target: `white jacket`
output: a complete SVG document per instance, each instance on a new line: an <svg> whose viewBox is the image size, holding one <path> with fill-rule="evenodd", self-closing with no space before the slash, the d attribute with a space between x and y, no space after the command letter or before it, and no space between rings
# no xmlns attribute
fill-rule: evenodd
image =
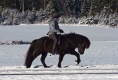
<svg viewBox="0 0 118 80"><path fill-rule="evenodd" d="M60 33L60 31L58 23L56 20L57 19L53 19L49 24L49 30L48 35L54 34L55 33L53 32Z"/></svg>

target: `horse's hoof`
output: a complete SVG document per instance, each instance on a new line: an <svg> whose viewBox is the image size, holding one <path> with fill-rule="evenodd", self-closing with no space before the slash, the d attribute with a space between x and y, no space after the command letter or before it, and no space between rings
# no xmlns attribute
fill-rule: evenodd
<svg viewBox="0 0 118 80"><path fill-rule="evenodd" d="M59 67L57 68L61 68L63 67Z"/></svg>
<svg viewBox="0 0 118 80"><path fill-rule="evenodd" d="M50 66L44 66L44 68L50 68Z"/></svg>
<svg viewBox="0 0 118 80"><path fill-rule="evenodd" d="M63 68L60 66L58 66L58 68Z"/></svg>
<svg viewBox="0 0 118 80"><path fill-rule="evenodd" d="M32 66L26 66L26 68L30 68Z"/></svg>
<svg viewBox="0 0 118 80"><path fill-rule="evenodd" d="M27 67L25 68L29 68L31 67Z"/></svg>

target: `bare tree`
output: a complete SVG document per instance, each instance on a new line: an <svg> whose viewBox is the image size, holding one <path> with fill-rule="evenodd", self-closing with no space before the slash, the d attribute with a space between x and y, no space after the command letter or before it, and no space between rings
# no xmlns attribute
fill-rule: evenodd
<svg viewBox="0 0 118 80"><path fill-rule="evenodd" d="M21 9L23 13L24 11L24 0L21 0Z"/></svg>
<svg viewBox="0 0 118 80"><path fill-rule="evenodd" d="M44 10L46 5L45 2L46 4L45 0L43 0L44 2Z"/></svg>
<svg viewBox="0 0 118 80"><path fill-rule="evenodd" d="M6 7L6 0L4 0L4 7Z"/></svg>
<svg viewBox="0 0 118 80"><path fill-rule="evenodd" d="M116 13L118 13L118 0L116 0Z"/></svg>

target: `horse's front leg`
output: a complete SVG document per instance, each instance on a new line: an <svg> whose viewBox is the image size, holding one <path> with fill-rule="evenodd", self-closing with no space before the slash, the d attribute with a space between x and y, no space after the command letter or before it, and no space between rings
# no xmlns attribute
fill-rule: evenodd
<svg viewBox="0 0 118 80"><path fill-rule="evenodd" d="M76 51L72 51L74 52L69 53L76 56L77 58L76 63L77 61L77 65L78 64L81 62L79 53L76 52Z"/></svg>
<svg viewBox="0 0 118 80"><path fill-rule="evenodd" d="M46 55L47 57L47 52L43 52L41 57L41 61L43 65L45 68L50 67L46 65L45 61Z"/></svg>
<svg viewBox="0 0 118 80"><path fill-rule="evenodd" d="M65 54L60 54L59 57L58 67L61 68L61 63L63 59L64 55Z"/></svg>

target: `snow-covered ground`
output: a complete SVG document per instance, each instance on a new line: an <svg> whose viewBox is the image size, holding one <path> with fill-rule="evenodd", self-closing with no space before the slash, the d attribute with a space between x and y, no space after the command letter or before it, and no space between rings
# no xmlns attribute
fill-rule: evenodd
<svg viewBox="0 0 118 80"><path fill-rule="evenodd" d="M90 40L91 41L91 45L89 49L86 49L85 53L84 54L80 56L81 60L81 62L77 67L75 63L76 57L72 55L66 55L62 63L62 68L58 68L57 66L58 60L58 55L50 56L50 54L47 56L46 61L47 65L49 65L52 67L48 68L43 68L43 67L40 61L40 56L34 61L32 67L28 69L23 65L24 63L26 53L30 45L29 44L25 45L0 45L0 80L118 80L118 35L117 37L118 32L118 28L108 28L89 26L68 25L60 25L60 29L61 28L66 32L64 33L74 32L87 36ZM34 39L39 38L46 35L48 31L48 25L19 25L17 26L0 26L0 39L2 42L16 40L31 41Z"/></svg>

